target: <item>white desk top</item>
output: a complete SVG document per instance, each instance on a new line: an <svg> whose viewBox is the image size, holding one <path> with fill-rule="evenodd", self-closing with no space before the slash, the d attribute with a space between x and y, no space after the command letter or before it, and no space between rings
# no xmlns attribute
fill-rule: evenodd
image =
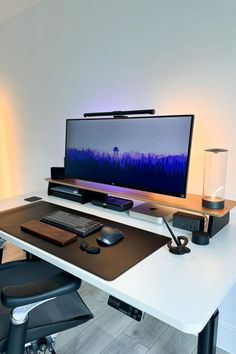
<svg viewBox="0 0 236 354"><path fill-rule="evenodd" d="M236 222L234 220L210 240L210 244L206 246L199 246L189 242L191 253L179 256L171 254L166 246L162 247L113 281L106 281L88 272L58 258L3 232L0 232L1 237L53 264L75 275L114 296L175 327L183 332L197 334L203 329L209 319L233 285L236 279L236 259L235 255L236 247ZM94 206L88 203L83 205L78 203L40 193L30 195L42 196L43 200L123 223L153 232L169 236L167 229L164 225L159 225L129 217L127 212L120 213ZM24 199L26 195L0 201L0 211L27 204ZM179 229L174 229L176 235L189 235L191 234Z"/></svg>

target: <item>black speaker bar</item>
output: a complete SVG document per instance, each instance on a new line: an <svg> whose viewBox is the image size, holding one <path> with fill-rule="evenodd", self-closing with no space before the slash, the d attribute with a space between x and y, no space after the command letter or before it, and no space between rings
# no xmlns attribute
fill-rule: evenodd
<svg viewBox="0 0 236 354"><path fill-rule="evenodd" d="M155 114L155 109L147 109L145 110L138 110L120 111L100 112L84 113L84 117L98 117L105 116L122 117L128 115L133 115L148 114L152 115Z"/></svg>

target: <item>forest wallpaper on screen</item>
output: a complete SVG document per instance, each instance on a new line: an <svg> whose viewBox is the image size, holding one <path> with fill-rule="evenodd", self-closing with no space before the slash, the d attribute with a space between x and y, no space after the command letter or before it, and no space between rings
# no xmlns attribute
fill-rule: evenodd
<svg viewBox="0 0 236 354"><path fill-rule="evenodd" d="M138 152L126 152L120 153L118 146L114 146L111 152L103 152L87 148L88 149L67 148L66 153L66 162L65 166L66 172L66 177L92 181L143 190L176 195L176 194L185 193L187 158L186 154L170 155L160 155L152 153L147 154Z"/></svg>

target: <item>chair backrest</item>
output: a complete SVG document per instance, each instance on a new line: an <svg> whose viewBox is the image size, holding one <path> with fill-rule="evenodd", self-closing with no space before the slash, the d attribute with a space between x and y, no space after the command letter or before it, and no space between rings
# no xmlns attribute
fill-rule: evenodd
<svg viewBox="0 0 236 354"><path fill-rule="evenodd" d="M26 260L24 261L10 262L7 264L0 265L0 286L1 294L0 315L1 319L0 324L0 352L4 351L8 354L22 354L24 350L24 343L30 341L68 329L83 323L94 317L79 295L77 291L81 284L81 280L44 261L34 261ZM26 306L33 307L28 316L24 314L21 321L14 321L14 315L15 311L21 310ZM31 305L38 301L38 306ZM11 311L13 316L8 316Z"/></svg>

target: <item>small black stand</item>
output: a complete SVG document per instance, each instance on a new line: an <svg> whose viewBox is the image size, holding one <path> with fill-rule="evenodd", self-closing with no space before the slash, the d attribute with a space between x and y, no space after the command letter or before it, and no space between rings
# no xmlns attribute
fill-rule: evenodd
<svg viewBox="0 0 236 354"><path fill-rule="evenodd" d="M170 252L177 255L182 255L191 252L191 250L187 247L186 246L188 242L188 238L184 236L180 236L176 237L168 224L164 217L163 216L163 220L167 227L172 237L175 242L176 246L172 246L172 240L167 243L167 245L169 249ZM182 241L184 242L181 242Z"/></svg>
<svg viewBox="0 0 236 354"><path fill-rule="evenodd" d="M210 240L209 239L210 237L208 233L203 231L193 231L192 234L192 242L198 245L208 245Z"/></svg>

